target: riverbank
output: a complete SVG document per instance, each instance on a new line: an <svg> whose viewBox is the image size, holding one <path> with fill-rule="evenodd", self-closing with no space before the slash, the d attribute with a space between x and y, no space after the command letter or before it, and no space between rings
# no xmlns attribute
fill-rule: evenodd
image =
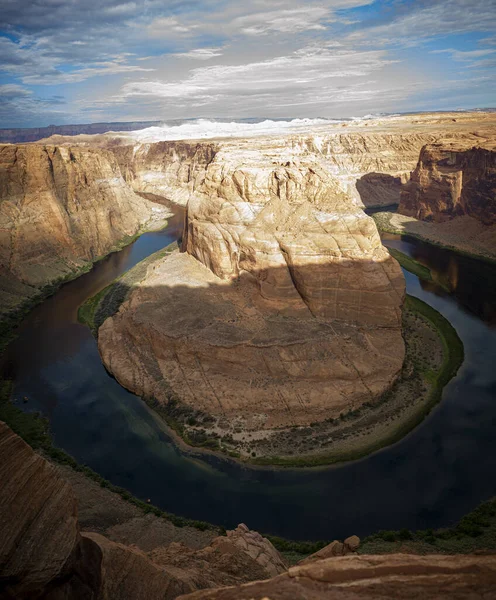
<svg viewBox="0 0 496 600"><path fill-rule="evenodd" d="M106 319L114 314L125 300L129 292L134 286L138 285L145 275L149 266L178 249L178 242L173 242L164 248L152 254L143 260L130 270L124 273L94 296L90 298L79 307L78 312L78 321L89 327L95 337L97 337L98 329Z"/></svg>
<svg viewBox="0 0 496 600"><path fill-rule="evenodd" d="M145 233L159 231L167 227L167 220L158 221L154 220L147 223L142 227L132 236L125 236L115 243L106 254L97 256L93 261L87 261L79 266L72 269L69 273L50 282L39 288L32 288L34 293L19 300L18 304L3 312L3 307L0 300L0 355L11 341L15 338L15 329L22 321L35 307L54 294L65 284L75 280L89 272L100 262L112 254L119 252L134 242Z"/></svg>
<svg viewBox="0 0 496 600"><path fill-rule="evenodd" d="M492 263L496 263L496 225L487 226L468 216L460 217L442 223L426 222L394 212L372 212L370 216L374 219L379 231L415 238L452 251L484 261Z"/></svg>
<svg viewBox="0 0 496 600"><path fill-rule="evenodd" d="M449 322L433 309L416 298L408 297L405 305L403 326L406 345L406 357L401 375L391 389L375 402L342 414L336 419L330 419L303 427L270 431L260 437L227 434L209 422L208 415L198 416L173 397L166 406L149 397L143 399L169 427L171 437L182 452L196 456L203 454L221 454L230 459L257 466L288 467L316 467L359 459L399 440L420 423L440 399L442 388L456 373L463 360L463 345ZM173 245L150 256L81 306L78 315L80 321L88 325L95 335L102 322L117 311L131 289L140 283L148 268L175 249ZM414 267L425 279L430 275L430 270L412 261Z"/></svg>

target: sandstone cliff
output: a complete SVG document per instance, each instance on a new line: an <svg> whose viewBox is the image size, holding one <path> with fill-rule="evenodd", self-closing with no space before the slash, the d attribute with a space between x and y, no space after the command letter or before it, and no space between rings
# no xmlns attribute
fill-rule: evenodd
<svg viewBox="0 0 496 600"><path fill-rule="evenodd" d="M401 331L401 307L404 295L404 282L400 267L382 246L376 226L343 190L339 182L312 157L288 162L286 149L277 145L260 147L259 139L218 150L189 200L183 253L174 254L149 268L146 276L114 317L107 320L99 330L99 347L105 364L122 384L139 394L155 398L164 405L177 401L214 420L227 433L236 435L236 429L258 431L311 423L341 414L373 400L391 385L401 368L405 351Z"/></svg>
<svg viewBox="0 0 496 600"><path fill-rule="evenodd" d="M423 148L416 168L413 172L409 183L402 192L399 210L401 214L423 220L430 220L440 222L463 216L471 217L486 225L496 225L496 138L474 141L473 140L452 142L448 141L427 145Z"/></svg>
<svg viewBox="0 0 496 600"><path fill-rule="evenodd" d="M34 295L38 289L49 283L68 277L110 251L119 243L140 231L142 227L161 222L169 214L164 207L140 197L124 182L117 162L113 154L102 149L92 149L38 145L1 145L0 150L0 274L3 282L0 291L0 311L5 312L19 304L23 298Z"/></svg>
<svg viewBox="0 0 496 600"><path fill-rule="evenodd" d="M119 600L170 600L181 594L208 587L231 585L272 577L285 572L287 565L269 541L243 525L223 536L215 538L211 544L200 550L194 550L176 542L146 553L136 548L113 542L96 533L81 533L78 526L76 498L69 484L60 477L55 468L38 455L4 424L0 421L0 449L2 457L0 464L0 532L0 598L22 600L41 598L48 600L68 599Z"/></svg>
<svg viewBox="0 0 496 600"><path fill-rule="evenodd" d="M339 180L343 189L358 202L368 206L382 206L399 203L402 184L406 183L417 162L422 146L444 139L479 141L494 131L496 118L493 113L447 113L441 114L407 115L384 119L367 120L350 123L314 125L305 133L288 131L283 135L261 135L244 139L232 139L169 141L160 141L160 128L154 128L154 135L145 136L146 143L141 142L142 132L112 132L102 135L81 135L75 138L56 135L44 141L53 144L99 146L115 152L127 181L135 190L167 195L176 202L185 204L193 191L201 183L205 170L213 156L220 149L230 153L255 147L279 154L284 151L290 161L311 156ZM158 140L149 142L149 138Z"/></svg>

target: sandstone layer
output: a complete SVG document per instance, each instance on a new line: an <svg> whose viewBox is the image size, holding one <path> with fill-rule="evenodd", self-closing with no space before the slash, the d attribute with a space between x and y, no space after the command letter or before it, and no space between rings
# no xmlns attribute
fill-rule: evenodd
<svg viewBox="0 0 496 600"><path fill-rule="evenodd" d="M118 244L139 232L141 228L161 224L169 213L164 207L138 196L123 180L117 160L112 153L101 149L39 145L0 145L0 275L2 282L0 289L0 312L7 312L46 285L72 275L109 252Z"/></svg>
<svg viewBox="0 0 496 600"><path fill-rule="evenodd" d="M339 182L314 159L289 162L280 147L258 150L258 140L252 146L219 150L208 165L203 182L189 199L182 253L176 253L149 267L146 276L114 317L108 319L99 330L99 347L105 364L122 384L140 394L154 398L166 406L177 401L202 415L212 416L221 428L259 431L320 421L372 401L391 385L403 365L404 345L401 333L401 308L404 296L404 282L400 267L382 246L375 224L343 190Z"/></svg>
<svg viewBox="0 0 496 600"><path fill-rule="evenodd" d="M181 597L181 600L356 600L362 599L375 600L412 600L421 599L438 600L491 598L496 588L496 556L445 556L439 555L419 556L394 554L382 556L348 556L328 559L290 568L288 572L270 580L224 589L206 590Z"/></svg>
<svg viewBox="0 0 496 600"><path fill-rule="evenodd" d="M423 220L442 222L458 217L466 216L471 217L488 226L496 224L496 136L490 139L481 140L474 144L472 140L458 141L454 142L444 141L428 145L423 148L416 168L413 172L410 181L401 194L401 202L399 208L401 214Z"/></svg>

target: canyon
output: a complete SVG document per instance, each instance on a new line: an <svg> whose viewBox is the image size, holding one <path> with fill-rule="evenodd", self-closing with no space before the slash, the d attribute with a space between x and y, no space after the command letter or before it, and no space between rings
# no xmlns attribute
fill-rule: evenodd
<svg viewBox="0 0 496 600"><path fill-rule="evenodd" d="M401 201L400 212L418 178L419 166L407 182L422 149L436 143L487 146L495 132L493 113L440 114L422 115L311 127L312 131L232 139L160 141L159 127L156 142L142 141L140 132L69 136L56 135L31 145L2 145L2 300L6 312L33 298L49 284L70 277L146 228L159 226L167 215L166 200L187 207L181 250L150 264L97 331L103 363L124 387L165 409L196 437L215 435L231 440L238 451L248 438L263 440L278 432L332 421L376 402L391 389L403 371L405 352L402 319L404 281L399 265L383 247L374 221L363 213L363 206Z"/></svg>
<svg viewBox="0 0 496 600"><path fill-rule="evenodd" d="M284 432L293 440L319 425L368 408L389 393L410 368L408 329L421 332L419 344L429 348L431 375L446 356L427 320L412 312L400 266L382 244L375 222L363 212L364 205L397 204L404 217L436 227L469 219L489 238L494 230L494 124L492 115L446 115L406 117L320 129L307 133L225 140L144 142L127 133L59 137L30 144L0 146L0 301L3 315L10 315L146 230L162 227L171 213L169 201L185 207L184 230L178 247L162 250L118 280L93 302L103 316L96 327L102 362L121 384L144 398L170 420L188 425L188 435L219 434L240 443ZM0 596L7 598L226 598L440 598L490 595L496 584L496 561L492 555L360 555L357 536L334 542L291 567L268 539L242 524L230 531L207 531L190 545L187 532L158 542L160 528L154 521L146 547L129 533L134 526L119 522L104 532L82 525L75 491L60 468L49 463L0 422L0 531Z"/></svg>

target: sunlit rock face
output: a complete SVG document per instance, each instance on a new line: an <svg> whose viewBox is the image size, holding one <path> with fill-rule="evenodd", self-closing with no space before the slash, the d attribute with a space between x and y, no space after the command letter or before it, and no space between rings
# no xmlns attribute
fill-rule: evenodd
<svg viewBox="0 0 496 600"><path fill-rule="evenodd" d="M244 271L256 280L261 297L285 315L310 312L313 317L356 323L399 327L403 280L397 265L382 246L375 224L343 191L336 179L321 167L317 161L292 163L274 166L263 153L252 152L242 163L236 155L226 151L219 154L208 170L203 186L189 203L184 249L222 279L237 279Z"/></svg>
<svg viewBox="0 0 496 600"><path fill-rule="evenodd" d="M257 141L241 142L218 151L208 166L203 180L190 196L183 250L153 265L140 285L131 292L118 314L107 320L99 330L99 347L105 364L124 386L165 403L172 397L227 424L255 430L306 424L332 417L373 400L391 385L403 365L404 347L401 331L401 307L404 295L404 280L399 266L382 246L375 224L345 192L339 182L314 159L292 161L278 146L260 149Z"/></svg>
<svg viewBox="0 0 496 600"><path fill-rule="evenodd" d="M137 233L141 228L170 214L161 206L140 197L128 186L122 177L116 158L111 152L101 149L33 145L0 145L0 274L4 283L0 290L0 312L16 306L22 298L31 295L39 288L58 279L69 276L98 257L106 254L120 241Z"/></svg>
<svg viewBox="0 0 496 600"><path fill-rule="evenodd" d="M496 136L488 139L451 142L445 141L425 146L422 150L417 166L412 175L411 180L402 193L399 213L423 220L431 220L440 222L462 216L471 216L485 225L492 225L496 223Z"/></svg>
<svg viewBox="0 0 496 600"><path fill-rule="evenodd" d="M217 151L217 144L206 142L166 142L111 146L111 150L115 154L125 180L136 191L163 196L180 205L186 205L194 189L201 185L204 179L207 167L213 159Z"/></svg>

